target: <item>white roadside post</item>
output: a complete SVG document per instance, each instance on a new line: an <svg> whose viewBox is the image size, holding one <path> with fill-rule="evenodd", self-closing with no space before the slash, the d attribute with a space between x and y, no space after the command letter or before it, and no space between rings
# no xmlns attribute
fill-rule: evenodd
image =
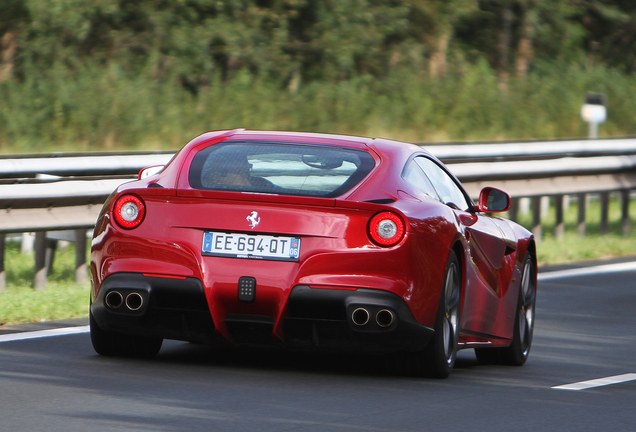
<svg viewBox="0 0 636 432"><path fill-rule="evenodd" d="M589 124L589 130L588 139L598 139L598 124L603 123L606 119L606 109L605 105L606 101L606 95L599 93L587 93L585 101L581 109L581 118Z"/></svg>

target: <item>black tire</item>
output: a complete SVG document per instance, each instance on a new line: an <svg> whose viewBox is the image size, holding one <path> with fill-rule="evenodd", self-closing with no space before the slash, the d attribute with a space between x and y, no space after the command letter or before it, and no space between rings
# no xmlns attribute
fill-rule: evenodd
<svg viewBox="0 0 636 432"><path fill-rule="evenodd" d="M527 361L532 343L535 317L536 291L536 268L534 262L528 253L525 255L522 270L522 275L519 292L512 342L509 347L501 348L490 348L474 349L478 360L482 364L500 364L516 366L521 366Z"/></svg>
<svg viewBox="0 0 636 432"><path fill-rule="evenodd" d="M457 355L457 351L459 335L458 331L461 311L461 292L462 282L460 265L455 252L451 251L447 266L434 329L435 331L433 338L422 354L423 368L422 372L428 376L436 378L447 378L453 369Z"/></svg>
<svg viewBox="0 0 636 432"><path fill-rule="evenodd" d="M89 313L91 342L96 352L103 356L133 357L140 358L152 358L156 356L160 350L162 345L163 339L161 338L122 334L118 332L107 331L101 328L97 323L91 313Z"/></svg>

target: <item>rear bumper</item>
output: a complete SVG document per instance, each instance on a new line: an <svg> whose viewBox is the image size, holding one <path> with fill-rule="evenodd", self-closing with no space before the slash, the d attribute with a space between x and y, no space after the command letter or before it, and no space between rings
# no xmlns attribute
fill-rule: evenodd
<svg viewBox="0 0 636 432"><path fill-rule="evenodd" d="M289 347L301 349L348 350L364 350L377 352L422 350L434 334L432 329L417 322L405 302L397 295L384 291L369 289L346 290L313 288L300 284L292 289L287 302L286 314L282 321L284 341ZM218 337L201 281L195 278L176 279L146 276L136 273L115 273L105 279L97 296L91 303L91 312L97 324L104 330L133 334L204 343L211 343ZM261 316L245 314L228 314L223 320L234 343L254 345L271 344L277 339L273 337L276 317Z"/></svg>
<svg viewBox="0 0 636 432"><path fill-rule="evenodd" d="M195 278L175 279L145 276L137 273L117 273L107 277L102 284L99 294L91 303L91 312L99 327L105 330L133 334L204 343L211 342L214 335L214 325L201 282Z"/></svg>
<svg viewBox="0 0 636 432"><path fill-rule="evenodd" d="M389 351L414 351L424 349L434 334L434 330L417 322L405 302L398 296L389 292L367 289L348 290L316 289L305 286L296 286L291 292L288 302L288 315L284 320L284 330L286 342L292 347L330 349L339 350L343 349L368 350L376 352Z"/></svg>

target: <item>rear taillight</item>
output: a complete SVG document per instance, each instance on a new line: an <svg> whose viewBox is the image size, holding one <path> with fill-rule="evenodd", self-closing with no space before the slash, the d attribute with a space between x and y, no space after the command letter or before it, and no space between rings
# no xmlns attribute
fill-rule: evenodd
<svg viewBox="0 0 636 432"><path fill-rule="evenodd" d="M378 244L382 246L392 246L400 242L404 236L405 228L403 221L397 214L389 212L382 212L373 217L370 222L369 229L371 238Z"/></svg>
<svg viewBox="0 0 636 432"><path fill-rule="evenodd" d="M145 208L143 202L135 196L131 195L125 195L120 198L117 201L114 208L114 216L116 221L122 228L129 229L137 227L143 220L145 213Z"/></svg>

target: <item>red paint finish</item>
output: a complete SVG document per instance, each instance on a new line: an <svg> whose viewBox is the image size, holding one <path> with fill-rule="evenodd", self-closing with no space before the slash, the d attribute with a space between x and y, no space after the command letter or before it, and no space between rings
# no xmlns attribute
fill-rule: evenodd
<svg viewBox="0 0 636 432"><path fill-rule="evenodd" d="M203 134L187 144L159 174L120 186L106 203L96 226L91 252L92 300L97 300L103 282L112 275L139 274L149 278L180 281L191 279L200 281L217 337L233 341L235 336L228 324L228 317L257 317L272 324L272 340L284 344L288 342L285 324L295 306L289 303L295 288L307 286L316 294L353 296L371 293L390 294L392 301L406 305L405 312L415 324L430 328L434 327L449 256L454 249L460 263L462 283L462 304L459 328L461 348L478 344L507 345L511 340L520 282L522 260L534 240L529 232L514 223L482 213L466 195L467 208L448 205L426 191L424 185L412 184L401 175L416 154L439 162L421 147L385 140L330 135L236 130ZM367 151L375 165L371 171L339 196L326 198L269 193L250 193L192 189L187 175L194 157L201 150L227 141L251 142L301 143ZM202 250L205 232L247 235L280 236L301 239L298 259L285 261L204 255ZM114 219L114 204L123 195L137 196L144 206L143 222L133 228L122 228ZM385 243L373 239L370 229L376 229L375 215L388 214L398 222L398 235ZM256 286L253 302L240 301L237 292L238 279L242 277L254 278ZM459 183L450 173L447 178L461 190ZM357 297L343 297L343 307Z"/></svg>

